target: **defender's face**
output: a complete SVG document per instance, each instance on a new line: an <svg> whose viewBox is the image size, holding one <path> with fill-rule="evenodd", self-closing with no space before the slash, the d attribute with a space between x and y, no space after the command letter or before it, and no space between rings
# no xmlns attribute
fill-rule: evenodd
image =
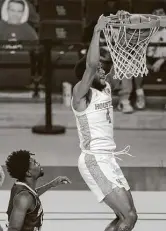
<svg viewBox="0 0 166 231"><path fill-rule="evenodd" d="M22 4L13 2L10 2L8 6L8 22L12 24L20 24L21 22L21 20L23 16L24 10L24 6Z"/></svg>
<svg viewBox="0 0 166 231"><path fill-rule="evenodd" d="M40 165L35 159L31 158L30 157L30 162L29 171L31 174L33 178L38 179L38 178L43 176L44 174L44 173L43 169Z"/></svg>

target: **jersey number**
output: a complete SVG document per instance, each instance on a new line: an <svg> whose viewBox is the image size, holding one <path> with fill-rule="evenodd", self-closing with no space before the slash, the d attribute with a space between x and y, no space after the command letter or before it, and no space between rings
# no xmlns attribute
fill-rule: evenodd
<svg viewBox="0 0 166 231"><path fill-rule="evenodd" d="M106 114L106 119L107 119L110 124L111 122L110 112L108 108Z"/></svg>

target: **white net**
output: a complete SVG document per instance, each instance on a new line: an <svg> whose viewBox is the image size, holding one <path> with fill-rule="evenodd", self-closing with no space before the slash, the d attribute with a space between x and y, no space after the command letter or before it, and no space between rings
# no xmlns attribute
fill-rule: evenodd
<svg viewBox="0 0 166 231"><path fill-rule="evenodd" d="M124 24L127 22L123 19L129 18L131 16L129 13L122 18L114 17L110 18L110 23L108 23L103 31L106 39L107 44L114 66L114 71L115 73L114 78L119 79L136 77L146 75L148 74L148 70L146 64L146 55L147 47L153 34L158 31L159 27L159 23L147 26L148 23L146 23L146 26L139 27L135 25L133 27L128 24ZM149 21L152 19L148 16L147 16ZM141 22L140 25L141 26Z"/></svg>

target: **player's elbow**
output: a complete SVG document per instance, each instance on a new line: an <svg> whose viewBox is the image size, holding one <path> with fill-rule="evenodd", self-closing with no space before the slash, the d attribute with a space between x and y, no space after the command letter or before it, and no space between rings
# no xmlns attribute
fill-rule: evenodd
<svg viewBox="0 0 166 231"><path fill-rule="evenodd" d="M90 69L97 70L98 65L99 63L94 59L87 59L86 64L86 69Z"/></svg>
<svg viewBox="0 0 166 231"><path fill-rule="evenodd" d="M74 69L75 74L78 80L80 81L84 78L83 77L87 80L87 78L90 79L88 78L92 79L89 76L95 75L94 74L96 71L98 66L98 62L92 60L86 59L86 56L85 56L80 60L79 60ZM86 75L86 79L85 77Z"/></svg>
<svg viewBox="0 0 166 231"><path fill-rule="evenodd" d="M86 69L86 56L85 56L79 60L76 65L74 69L75 74L78 80L80 81L81 80Z"/></svg>
<svg viewBox="0 0 166 231"><path fill-rule="evenodd" d="M93 54L89 54L87 55L86 64L86 69L89 68L93 69L97 69L97 68L99 64L99 58L100 56L95 54L91 55Z"/></svg>
<svg viewBox="0 0 166 231"><path fill-rule="evenodd" d="M9 228L8 226L8 231L21 231L22 227L16 227L18 226L14 227L16 226L10 226Z"/></svg>

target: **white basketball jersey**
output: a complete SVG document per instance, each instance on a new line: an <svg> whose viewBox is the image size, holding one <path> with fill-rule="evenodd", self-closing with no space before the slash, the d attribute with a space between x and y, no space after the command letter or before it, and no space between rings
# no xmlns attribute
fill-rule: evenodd
<svg viewBox="0 0 166 231"><path fill-rule="evenodd" d="M75 110L74 109L72 104L71 102L72 109L75 115L77 128L80 141L80 147L82 151L91 154L109 154L114 151L116 147L113 136L113 110L111 93L111 89L108 83L103 91L99 91L93 88L91 88L92 94L91 102L90 103L85 111L79 112Z"/></svg>

